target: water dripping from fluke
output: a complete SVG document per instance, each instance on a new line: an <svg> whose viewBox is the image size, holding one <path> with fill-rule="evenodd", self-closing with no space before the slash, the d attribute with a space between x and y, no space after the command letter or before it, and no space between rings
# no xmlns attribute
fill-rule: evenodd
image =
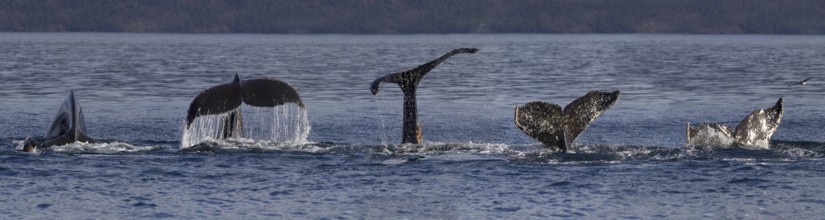
<svg viewBox="0 0 825 220"><path fill-rule="evenodd" d="M226 137L230 139L243 140L243 142L258 141L269 143L277 143L273 147L285 145L303 145L309 143L307 139L310 133L311 127L307 115L307 110L295 104L289 103L272 107L255 107L243 105L227 113L211 115L204 115L196 118L188 128L184 124L181 142L181 148L187 148L205 142L219 142ZM240 131L229 131L233 126L226 124L232 122L226 118L234 115L240 115Z"/></svg>

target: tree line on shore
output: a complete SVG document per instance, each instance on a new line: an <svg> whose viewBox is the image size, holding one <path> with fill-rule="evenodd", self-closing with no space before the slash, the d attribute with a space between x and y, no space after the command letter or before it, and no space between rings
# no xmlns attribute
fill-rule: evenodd
<svg viewBox="0 0 825 220"><path fill-rule="evenodd" d="M367 34L453 33L685 33L708 34L825 34L825 1L819 0L547 0L237 0L144 0L122 1L96 0L2 0L0 4L0 31L11 32L159 32L182 33L334 33Z"/></svg>

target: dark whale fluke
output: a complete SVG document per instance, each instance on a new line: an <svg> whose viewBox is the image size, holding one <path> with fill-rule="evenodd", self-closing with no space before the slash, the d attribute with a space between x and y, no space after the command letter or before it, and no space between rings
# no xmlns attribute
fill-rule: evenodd
<svg viewBox="0 0 825 220"><path fill-rule="evenodd" d="M97 141L87 136L85 121L81 107L79 103L74 96L73 91L70 91L67 99L63 102L45 134L42 138L37 138L29 137L24 141L23 150L27 152L31 152L38 149L45 149L54 146L58 146L76 142L82 142L95 143Z"/></svg>
<svg viewBox="0 0 825 220"><path fill-rule="evenodd" d="M251 106L262 107L273 107L289 103L295 103L302 109L305 107L296 90L287 84L279 80L266 78L247 80L240 80L239 76L235 74L234 79L231 83L223 84L209 88L201 92L192 102L189 107L187 116L186 127L188 129L196 118L203 115L220 114L230 112L230 114L225 118L222 138L233 137L242 137L242 116L240 111L235 111L241 103L245 103Z"/></svg>
<svg viewBox="0 0 825 220"><path fill-rule="evenodd" d="M549 147L556 147L562 152L566 152L574 140L586 129L588 125L614 104L619 98L620 93L618 90L613 92L592 91L570 103L563 110L559 105L550 103L536 101L528 103L522 106L516 106L514 116L514 121L516 126L530 136L548 146Z"/></svg>
<svg viewBox="0 0 825 220"><path fill-rule="evenodd" d="M744 119L733 129L725 125L716 123L691 126L688 122L686 132L686 141L688 145L704 145L726 147L736 147L752 149L768 149L770 139L780 125L783 114L784 103L781 97L772 108L766 109L759 109L754 111Z"/></svg>
<svg viewBox="0 0 825 220"><path fill-rule="evenodd" d="M468 53L472 54L477 52L478 48L461 48L455 49L432 61L419 66L413 69L380 77L374 80L371 85L371 91L374 96L379 92L379 86L381 82L388 82L398 84L404 94L403 121L403 132L402 143L407 143L420 144L423 140L423 136L420 125L417 118L416 93L418 84L425 75L445 60L454 55L462 53Z"/></svg>

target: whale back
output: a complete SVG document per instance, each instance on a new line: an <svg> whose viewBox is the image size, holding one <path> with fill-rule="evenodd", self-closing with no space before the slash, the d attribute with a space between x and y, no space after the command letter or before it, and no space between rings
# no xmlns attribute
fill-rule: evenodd
<svg viewBox="0 0 825 220"><path fill-rule="evenodd" d="M783 100L781 97L772 108L766 109L759 109L754 111L740 122L735 129L735 135L737 143L740 147L747 148L767 149L769 146L769 141L770 139L778 128L781 122L783 114Z"/></svg>

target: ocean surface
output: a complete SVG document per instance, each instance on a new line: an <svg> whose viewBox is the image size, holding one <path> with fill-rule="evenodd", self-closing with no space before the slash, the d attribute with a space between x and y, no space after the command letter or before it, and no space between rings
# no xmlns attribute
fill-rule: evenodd
<svg viewBox="0 0 825 220"><path fill-rule="evenodd" d="M823 219L825 201L825 36L737 35L331 35L172 34L61 33L0 33L0 219L129 219L133 218L214 219L621 219ZM282 126L249 139L207 140L192 147L182 145L187 108L195 96L208 87L231 82L235 73L243 79L268 77L287 82L301 94L307 112L293 106L243 110L248 129L275 124ZM535 100L565 105L592 90L622 91L618 102L590 125L566 155L548 150L513 125L514 106ZM733 127L754 110L772 107L780 97L785 99L784 118L768 150L725 149L685 145L685 124L721 122ZM375 97L369 91L370 82L378 77L416 67L459 47L479 47L479 53L455 55L424 77L418 89L419 119L423 125L424 145L401 145L402 94L396 85L383 84ZM74 143L35 153L20 152L20 142L29 136L42 136L69 91L73 91L84 112L89 136L108 141L101 144ZM291 123L271 119L297 113L304 119ZM290 126L303 126L298 137L284 137L278 131L296 131ZM806 86L787 86L808 77L814 77Z"/></svg>

